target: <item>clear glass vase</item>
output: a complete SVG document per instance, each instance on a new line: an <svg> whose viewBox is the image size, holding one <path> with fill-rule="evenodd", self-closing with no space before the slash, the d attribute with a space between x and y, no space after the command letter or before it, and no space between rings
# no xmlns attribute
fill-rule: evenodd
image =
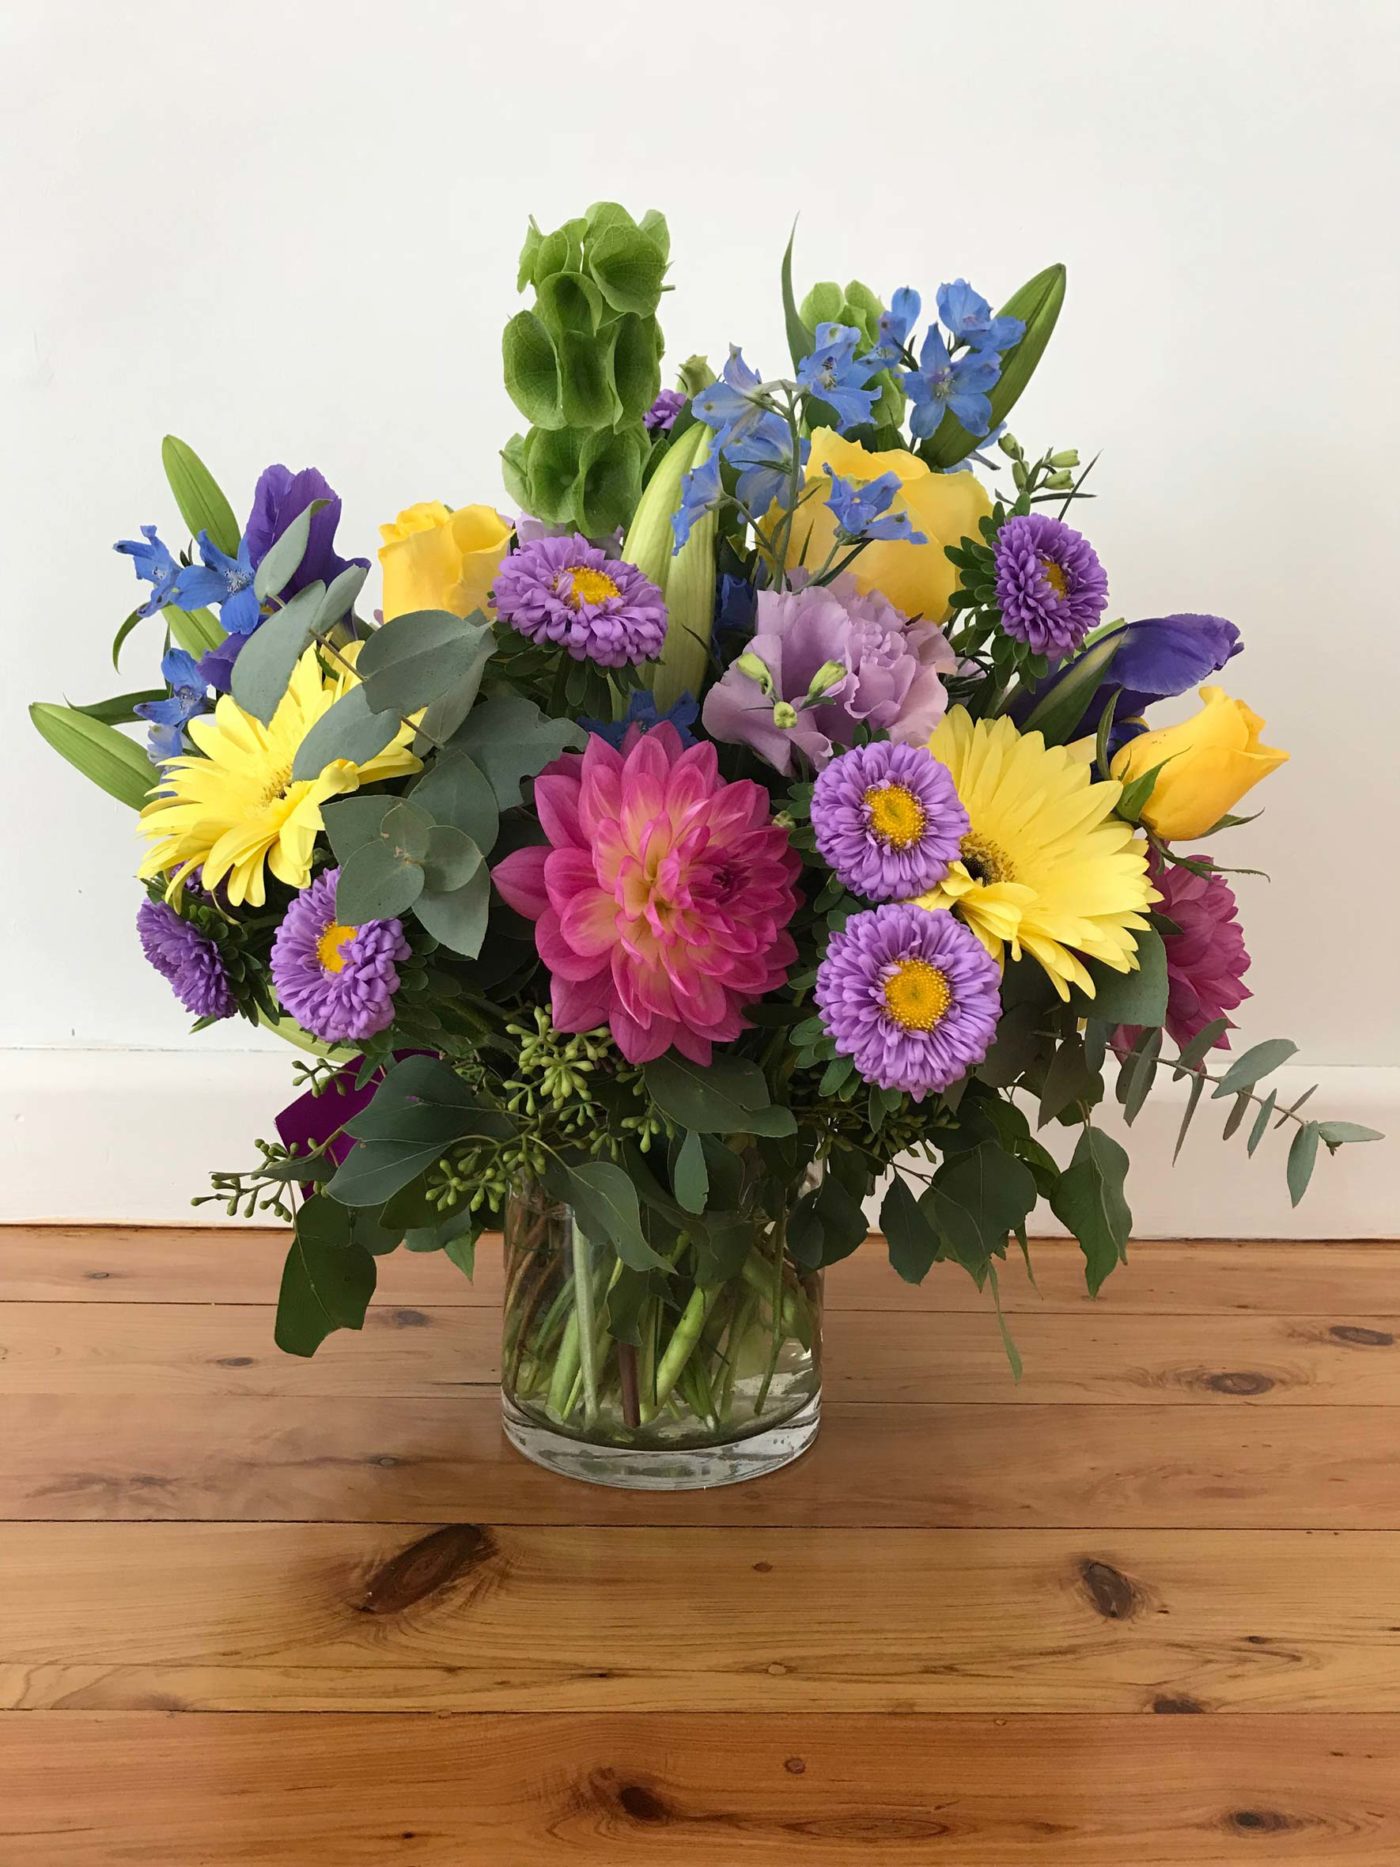
<svg viewBox="0 0 1400 1867"><path fill-rule="evenodd" d="M590 1236L574 1211L533 1182L516 1187L504 1215L506 1277L502 1371L504 1426L510 1442L529 1459L566 1476L624 1488L671 1490L716 1486L762 1475L790 1462L811 1446L819 1427L821 1367L821 1273L800 1271L785 1249L787 1215L807 1183L779 1192L773 1179L746 1175L741 1221L729 1220L717 1251L714 1235L656 1241L672 1268L641 1272L624 1265L608 1241Z"/></svg>

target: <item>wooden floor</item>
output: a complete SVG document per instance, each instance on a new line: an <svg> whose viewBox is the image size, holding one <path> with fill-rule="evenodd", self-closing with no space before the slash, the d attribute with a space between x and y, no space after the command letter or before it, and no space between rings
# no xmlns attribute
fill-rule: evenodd
<svg viewBox="0 0 1400 1867"><path fill-rule="evenodd" d="M915 1863L932 1867L1178 1867L1260 1861L1398 1867L1400 1850L1400 1244L1144 1244L1098 1305L1085 1301L1072 1246L1039 1249L1040 1294L1019 1281L1006 1295L1027 1376L1012 1387L992 1319L959 1272L906 1289L870 1247L829 1275L827 1420L816 1452L774 1479L706 1495L636 1496L576 1485L526 1466L501 1441L496 1398L499 1262L489 1251L473 1287L443 1260L399 1255L382 1264L382 1297L361 1337L335 1337L310 1364L278 1357L270 1333L282 1241L272 1233L0 1230L0 1867L200 1867L204 1863L458 1867Z"/></svg>

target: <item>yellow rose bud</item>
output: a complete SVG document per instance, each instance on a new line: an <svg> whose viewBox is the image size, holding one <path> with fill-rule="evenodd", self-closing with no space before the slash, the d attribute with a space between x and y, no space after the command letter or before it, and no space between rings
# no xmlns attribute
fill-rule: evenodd
<svg viewBox="0 0 1400 1867"><path fill-rule="evenodd" d="M464 617L487 607L488 594L506 551L511 528L489 505L471 505L453 511L441 502L423 502L401 511L393 523L382 525L379 557L383 572L383 612L385 620L420 610L445 610Z"/></svg>
<svg viewBox="0 0 1400 1867"><path fill-rule="evenodd" d="M1199 690L1203 706L1194 717L1178 725L1147 732L1126 744L1112 762L1112 775L1126 783L1165 761L1142 813L1142 821L1166 842L1205 835L1260 780L1289 758L1289 753L1260 743L1265 722L1240 701L1230 697L1218 686L1206 685Z"/></svg>
<svg viewBox="0 0 1400 1867"><path fill-rule="evenodd" d="M786 569L802 564L816 574L836 542L836 519L825 502L832 485L825 466L858 486L893 471L901 483L889 512L907 511L914 530L927 536L922 546L901 539L868 543L853 560L849 572L861 593L876 589L907 616L942 623L959 576L943 550L964 536L978 537L978 521L991 512L989 496L971 472L937 473L906 449L872 452L828 429L815 430L800 500L784 555ZM775 507L763 528L771 539L783 516Z"/></svg>

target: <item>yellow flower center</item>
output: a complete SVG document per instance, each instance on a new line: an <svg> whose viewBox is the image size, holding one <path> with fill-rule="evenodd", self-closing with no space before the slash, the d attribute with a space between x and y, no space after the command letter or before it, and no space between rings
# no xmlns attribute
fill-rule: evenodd
<svg viewBox="0 0 1400 1867"><path fill-rule="evenodd" d="M906 1031L931 1031L950 1008L952 994L946 975L938 968L923 959L900 960L884 985L885 1006L891 1018Z"/></svg>
<svg viewBox="0 0 1400 1867"><path fill-rule="evenodd" d="M976 882L987 884L1015 880L1013 867L1004 850L991 839L970 831L960 841L960 857L969 875Z"/></svg>
<svg viewBox="0 0 1400 1867"><path fill-rule="evenodd" d="M566 599L577 611L584 603L597 604L621 594L617 583L603 571L585 566L572 566L564 573L570 580L571 587L565 594Z"/></svg>
<svg viewBox="0 0 1400 1867"><path fill-rule="evenodd" d="M342 971L345 963L344 948L358 930L353 926L332 922L324 930L317 944L317 958L325 970L334 974Z"/></svg>
<svg viewBox="0 0 1400 1867"><path fill-rule="evenodd" d="M260 807L265 808L284 796L291 782L292 764L288 763L270 776L265 784L260 800Z"/></svg>
<svg viewBox="0 0 1400 1867"><path fill-rule="evenodd" d="M1067 583L1063 569L1058 563L1048 559L1040 559L1040 565L1047 582L1057 599L1063 600L1067 593Z"/></svg>
<svg viewBox="0 0 1400 1867"><path fill-rule="evenodd" d="M918 842L925 830L926 814L918 798L907 787L894 783L869 788L864 792L863 801L869 814L870 827L875 836L884 843L897 849L907 849Z"/></svg>

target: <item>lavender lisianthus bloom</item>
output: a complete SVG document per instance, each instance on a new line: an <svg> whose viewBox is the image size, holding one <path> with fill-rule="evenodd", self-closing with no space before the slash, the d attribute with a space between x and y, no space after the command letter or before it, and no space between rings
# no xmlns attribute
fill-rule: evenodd
<svg viewBox="0 0 1400 1867"><path fill-rule="evenodd" d="M265 468L256 485L253 503L244 536L251 564L256 568L272 545L307 507L319 499L327 503L311 519L307 546L301 562L282 594L291 596L316 580L329 584L352 563L369 569L368 558L345 559L335 550L335 534L341 515L341 499L317 469L309 468L294 472L279 462Z"/></svg>
<svg viewBox="0 0 1400 1867"><path fill-rule="evenodd" d="M819 769L837 748L852 745L861 724L905 743L923 743L948 708L944 677L953 672L957 661L942 631L927 622L910 622L878 592L859 593L852 578L843 577L824 587L806 584L782 592L764 591L757 598L756 631L747 649L706 696L702 717L705 729L715 740L748 745L782 774L792 771L795 751Z"/></svg>
<svg viewBox="0 0 1400 1867"><path fill-rule="evenodd" d="M323 872L291 902L274 939L269 959L272 978L283 1007L306 1030L327 1043L359 1042L388 1028L394 1017L394 996L399 987L398 964L409 957L410 949L398 919L375 920L353 927L337 921L335 905L339 868Z"/></svg>
<svg viewBox="0 0 1400 1867"><path fill-rule="evenodd" d="M237 1006L217 943L193 923L182 918L168 902L146 900L137 911L137 929L145 957L167 981L183 1006L199 1018L223 1019L232 1015Z"/></svg>
<svg viewBox="0 0 1400 1867"><path fill-rule="evenodd" d="M891 903L852 916L831 939L817 975L814 995L824 1023L839 1054L850 1057L864 1080L885 1088L904 1090L915 1100L950 1086L988 1054L1000 1014L1000 970L974 933L950 913Z"/></svg>
<svg viewBox="0 0 1400 1867"><path fill-rule="evenodd" d="M996 594L1006 632L1038 653L1061 657L1076 650L1101 616L1107 602L1107 577L1096 554L1081 533L1048 515L1034 513L1010 517L998 531L994 554Z"/></svg>
<svg viewBox="0 0 1400 1867"><path fill-rule="evenodd" d="M850 891L872 901L908 900L937 886L959 855L961 842L971 825L948 769L924 747L878 740L835 756L819 773L812 796L811 817L818 852Z"/></svg>
<svg viewBox="0 0 1400 1867"><path fill-rule="evenodd" d="M666 630L666 607L660 591L637 567L621 559L611 559L579 533L563 537L534 539L506 558L497 572L491 598L498 614L522 635L542 645L563 647L574 660L590 659L601 666L618 667L651 659L660 653Z"/></svg>
<svg viewBox="0 0 1400 1867"><path fill-rule="evenodd" d="M644 425L650 431L669 431L686 403L688 398L684 391L662 388L644 418Z"/></svg>

